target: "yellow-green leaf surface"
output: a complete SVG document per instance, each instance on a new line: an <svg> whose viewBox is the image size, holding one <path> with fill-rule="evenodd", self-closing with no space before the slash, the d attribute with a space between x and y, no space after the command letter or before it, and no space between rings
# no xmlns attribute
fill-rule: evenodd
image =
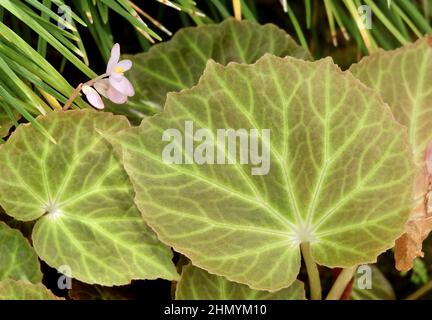
<svg viewBox="0 0 432 320"><path fill-rule="evenodd" d="M365 282L362 279L362 274L356 273L356 278L355 276L351 298L353 300L395 300L396 298L395 293L391 284L387 279L383 273L375 266L371 266L371 288L364 287Z"/></svg>
<svg viewBox="0 0 432 320"><path fill-rule="evenodd" d="M40 270L39 262L36 253L29 243L19 231L11 228L5 223L0 221L0 281L4 279L27 280L36 283L42 281L42 274Z"/></svg>
<svg viewBox="0 0 432 320"><path fill-rule="evenodd" d="M410 208L414 166L405 128L396 122L376 92L367 88L349 73L343 73L329 58L312 63L289 57L283 58L266 55L253 65L231 64L225 67L213 62L209 63L198 85L190 90L168 94L164 112L144 120L139 127L126 130L112 138L114 145L122 147L124 164L136 191L136 202L148 224L155 230L160 239L188 257L194 265L210 272L261 290L278 290L289 286L296 279L300 266L300 243L310 242L312 255L319 264L331 267L345 267L375 261L378 254L393 246L395 240L402 232ZM193 121L194 131L208 128L214 135L218 129L270 130L270 144L259 138L260 149L269 149L270 163L268 175L252 175L253 163L239 164L239 144L236 151L237 157L228 151L227 161L235 157L235 164L166 164L161 155L169 142L162 140L165 129L177 129L181 136L185 136L185 121ZM201 146L201 142L195 140L194 147Z"/></svg>
<svg viewBox="0 0 432 320"><path fill-rule="evenodd" d="M288 288L283 289L279 291L273 292L253 290L246 285L231 282L220 276L213 275L203 270L192 265L188 265L183 268L181 278L176 289L176 299L179 300L305 300L305 293L303 283L297 280Z"/></svg>
<svg viewBox="0 0 432 320"><path fill-rule="evenodd" d="M352 66L349 70L365 84L379 91L385 102L389 104L396 119L402 124L408 127L409 139L414 151L416 163L423 164L424 154L427 144L432 141L432 35L419 40L413 44L407 45L399 49L391 51L380 50L376 53L362 59L359 63Z"/></svg>
<svg viewBox="0 0 432 320"><path fill-rule="evenodd" d="M12 125L12 122L9 116L1 109L0 110L0 139L6 136L8 133ZM0 141L0 145L2 142Z"/></svg>
<svg viewBox="0 0 432 320"><path fill-rule="evenodd" d="M116 285L127 284L133 279L153 279L157 278L174 279L178 277L171 259L173 254L170 249L158 241L155 235L144 223L139 212L133 202L134 193L126 173L114 154L111 146L96 130L112 133L130 126L125 117L85 110L64 112L54 112L38 120L57 142L53 143L31 125L21 125L0 149L0 204L8 214L21 221L37 220L32 233L33 245L39 257L55 268L66 265L71 269L72 277L88 283L95 283L105 285Z"/></svg>
<svg viewBox="0 0 432 320"><path fill-rule="evenodd" d="M109 109L117 113L128 113L129 116L142 118L148 109L146 105L150 106L154 110L161 109L165 101L168 92L189 88L196 84L203 72L208 60L212 59L222 64L233 62L253 63L267 52L279 56L292 56L305 59L311 59L309 52L297 44L286 32L271 24L261 25L254 22L246 21L240 22L234 19L228 19L220 24L210 25L204 25L182 29L169 41L153 46L148 52L126 57L133 61L133 68L125 74L132 82L135 88L136 95L130 99L128 105L122 106L111 104Z"/></svg>
<svg viewBox="0 0 432 320"><path fill-rule="evenodd" d="M41 283L35 284L29 282L24 280L14 280L9 279L0 281L0 300L57 300L61 299L57 297Z"/></svg>
<svg viewBox="0 0 432 320"><path fill-rule="evenodd" d="M432 140L432 36L427 36L412 44L407 45L399 49L386 52L382 50L370 56L363 59L357 64L351 67L350 71L365 84L377 90L389 105L396 119L408 128L409 140L413 150L415 161L418 166L418 181L414 193L415 202L410 221L407 225L406 234L397 241L395 248L396 266L398 270L406 271L413 267L412 262L415 257L422 256L422 240L426 238L431 228L427 222L427 214L424 203L427 203L428 186L424 159L427 146Z"/></svg>

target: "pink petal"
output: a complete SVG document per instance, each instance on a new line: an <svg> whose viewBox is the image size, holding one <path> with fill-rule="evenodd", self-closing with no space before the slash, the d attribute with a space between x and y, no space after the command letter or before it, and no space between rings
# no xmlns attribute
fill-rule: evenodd
<svg viewBox="0 0 432 320"><path fill-rule="evenodd" d="M84 94L85 94L87 99L91 105L98 109L104 109L104 104L100 96L97 92L96 90L89 86L83 86L82 90Z"/></svg>
<svg viewBox="0 0 432 320"><path fill-rule="evenodd" d="M132 61L127 59L126 60L122 60L115 66L118 67L119 67L123 69L123 72L130 70L132 66Z"/></svg>
<svg viewBox="0 0 432 320"><path fill-rule="evenodd" d="M109 74L113 73L115 67L118 63L120 58L120 46L117 42L113 47L111 51L111 55L107 65L106 73Z"/></svg>
<svg viewBox="0 0 432 320"><path fill-rule="evenodd" d="M109 78L109 79L111 86L121 93L127 96L133 96L135 93L134 89L132 85L128 79L122 75L117 73L113 73Z"/></svg>
<svg viewBox="0 0 432 320"><path fill-rule="evenodd" d="M108 90L107 89L107 94L110 101L117 104L123 104L127 102L127 96L119 92L114 88L110 86Z"/></svg>
<svg viewBox="0 0 432 320"><path fill-rule="evenodd" d="M94 87L100 94L106 98L108 98L107 93L108 90L110 86L109 80L107 79L103 79L99 80L94 83Z"/></svg>

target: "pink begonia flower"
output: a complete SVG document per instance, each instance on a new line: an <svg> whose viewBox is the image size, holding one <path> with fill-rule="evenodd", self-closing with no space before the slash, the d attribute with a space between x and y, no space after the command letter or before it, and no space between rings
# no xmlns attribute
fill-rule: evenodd
<svg viewBox="0 0 432 320"><path fill-rule="evenodd" d="M116 43L113 47L111 51L111 56L108 63L107 67L106 72L109 76L109 81L112 87L121 93L127 96L133 96L135 93L132 85L128 79L124 76L124 72L130 70L132 66L132 60L123 60L119 61L120 55L120 46Z"/></svg>
<svg viewBox="0 0 432 320"><path fill-rule="evenodd" d="M116 43L111 50L111 55L107 66L106 73L93 83L93 88L89 85L83 85L82 90L91 105L98 109L104 109L104 104L99 94L100 94L111 101L116 104L123 104L127 102L129 97L133 96L135 93L132 85L128 79L124 76L124 72L130 70L132 66L132 61L128 60L123 60L119 61L120 55L120 45Z"/></svg>
<svg viewBox="0 0 432 320"><path fill-rule="evenodd" d="M126 103L127 101L128 96L118 91L113 87L110 84L109 80L107 79L101 79L94 84L95 89L103 96L113 102L113 103L120 104Z"/></svg>

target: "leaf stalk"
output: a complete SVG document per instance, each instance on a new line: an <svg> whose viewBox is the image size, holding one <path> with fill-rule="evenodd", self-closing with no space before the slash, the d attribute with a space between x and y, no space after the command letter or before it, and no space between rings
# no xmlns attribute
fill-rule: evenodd
<svg viewBox="0 0 432 320"><path fill-rule="evenodd" d="M311 254L310 246L310 242L306 242L300 244L302 254L306 267L308 275L310 290L310 294L311 300L322 300L322 293L320 277L317 265L314 260Z"/></svg>
<svg viewBox="0 0 432 320"><path fill-rule="evenodd" d="M352 278L357 267L358 266L354 266L354 267L343 269L342 271L337 278L332 287L326 298L326 300L339 300L341 297Z"/></svg>

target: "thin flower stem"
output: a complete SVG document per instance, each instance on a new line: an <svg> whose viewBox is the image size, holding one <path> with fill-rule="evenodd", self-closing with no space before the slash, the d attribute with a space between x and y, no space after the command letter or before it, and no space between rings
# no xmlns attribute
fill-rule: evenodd
<svg viewBox="0 0 432 320"><path fill-rule="evenodd" d="M339 300L344 292L347 286L351 280L357 267L356 265L355 267L347 268L342 270L342 271L337 278L332 287L326 298L326 300Z"/></svg>
<svg viewBox="0 0 432 320"><path fill-rule="evenodd" d="M80 83L75 89L65 104L62 109L64 111L68 110L72 105L73 101L77 98L81 91L83 86L86 85L90 86L94 84L95 82L108 76L109 75L105 73L95 78L84 83Z"/></svg>
<svg viewBox="0 0 432 320"><path fill-rule="evenodd" d="M318 268L312 256L311 255L309 242L305 242L300 245L301 250L306 267L309 281L310 291L311 300L322 300L322 293L320 277L319 273Z"/></svg>
<svg viewBox="0 0 432 320"><path fill-rule="evenodd" d="M430 281L428 282L418 289L413 293L406 297L405 300L416 300L425 294L429 291L432 290L432 281Z"/></svg>
<svg viewBox="0 0 432 320"><path fill-rule="evenodd" d="M71 106L73 102L79 94L82 88L83 84L81 82L75 89L70 97L65 104L62 109L64 111L68 110Z"/></svg>

